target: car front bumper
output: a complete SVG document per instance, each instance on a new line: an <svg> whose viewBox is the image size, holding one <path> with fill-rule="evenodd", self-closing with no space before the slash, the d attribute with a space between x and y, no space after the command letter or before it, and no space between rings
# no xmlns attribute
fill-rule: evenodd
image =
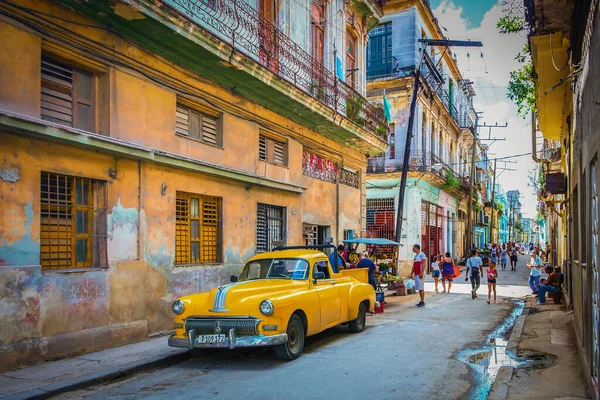
<svg viewBox="0 0 600 400"><path fill-rule="evenodd" d="M201 349L214 348L225 348L234 349L238 347L257 347L278 345L286 343L288 341L288 337L287 333L280 334L269 336L261 335L236 337L234 329L231 329L225 338L225 342L213 343L199 343L198 338L194 330L189 331L187 338L179 338L172 336L168 338L168 345L172 347L185 347L191 349L197 348Z"/></svg>

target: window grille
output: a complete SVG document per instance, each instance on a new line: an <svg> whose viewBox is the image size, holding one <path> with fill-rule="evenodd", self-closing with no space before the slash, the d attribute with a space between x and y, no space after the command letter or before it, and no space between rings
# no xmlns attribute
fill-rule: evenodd
<svg viewBox="0 0 600 400"><path fill-rule="evenodd" d="M86 268L98 266L106 266L106 203L105 182L86 178L82 178L43 172L41 176L40 211L40 264L43 269L55 269Z"/></svg>
<svg viewBox="0 0 600 400"><path fill-rule="evenodd" d="M303 161L302 166L304 175L317 179L333 183L335 183L338 170L338 164L306 151L303 151Z"/></svg>
<svg viewBox="0 0 600 400"><path fill-rule="evenodd" d="M285 231L286 227L285 214L285 207L281 207L258 203L257 212L257 226L256 235L257 251L260 252L269 251L275 246L275 242L285 243Z"/></svg>
<svg viewBox="0 0 600 400"><path fill-rule="evenodd" d="M180 265L206 263L222 263L222 198L196 195L177 191L176 198L176 246L175 263Z"/></svg>
<svg viewBox="0 0 600 400"><path fill-rule="evenodd" d="M359 188L359 177L358 173L345 170L346 169L340 169L339 172L339 183L348 186L355 188Z"/></svg>
<svg viewBox="0 0 600 400"><path fill-rule="evenodd" d="M175 133L184 136L218 146L222 146L222 133L219 124L218 118L204 114L184 106L178 104L176 110L176 128Z"/></svg>
<svg viewBox="0 0 600 400"><path fill-rule="evenodd" d="M395 210L395 202L394 198L384 198L382 199L368 199L366 204L367 210L377 210L382 211L386 210L391 211Z"/></svg>
<svg viewBox="0 0 600 400"><path fill-rule="evenodd" d="M78 70L70 66L43 56L41 63L41 119L88 131L93 131L94 125L94 76L90 73Z"/></svg>

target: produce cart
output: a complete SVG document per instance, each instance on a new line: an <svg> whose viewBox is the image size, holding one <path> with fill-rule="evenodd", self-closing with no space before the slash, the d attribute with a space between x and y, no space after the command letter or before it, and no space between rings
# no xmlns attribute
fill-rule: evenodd
<svg viewBox="0 0 600 400"><path fill-rule="evenodd" d="M396 290L395 282L402 278L396 275L397 271L398 248L403 244L384 238L357 238L344 240L344 244L348 245L349 249L349 253L348 258L351 264L355 267L358 262L358 255L357 251L358 245L363 244L366 246L366 251L371 259L379 266L380 273L377 277L377 282L378 290L382 290L386 287L390 290Z"/></svg>

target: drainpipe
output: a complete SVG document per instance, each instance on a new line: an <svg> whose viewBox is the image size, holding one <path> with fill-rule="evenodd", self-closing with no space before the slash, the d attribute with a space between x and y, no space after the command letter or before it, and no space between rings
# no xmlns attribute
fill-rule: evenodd
<svg viewBox="0 0 600 400"><path fill-rule="evenodd" d="M533 110L531 113L531 123L532 129L531 127L532 141L532 158L535 163L540 163L543 161L537 158L537 140L536 135L537 131L536 126L536 120L535 113Z"/></svg>

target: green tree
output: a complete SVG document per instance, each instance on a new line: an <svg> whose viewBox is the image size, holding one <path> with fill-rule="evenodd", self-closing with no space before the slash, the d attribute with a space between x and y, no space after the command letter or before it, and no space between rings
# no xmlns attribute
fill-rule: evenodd
<svg viewBox="0 0 600 400"><path fill-rule="evenodd" d="M521 65L518 69L510 72L510 79L507 89L507 95L517 106L519 115L524 118L528 116L530 112L536 110L535 98L536 90L536 74L531 60L529 47L527 43L521 51L517 54L515 58ZM525 22L522 17L507 15L500 18L497 23L497 28L501 34L514 34L523 31L525 26Z"/></svg>

